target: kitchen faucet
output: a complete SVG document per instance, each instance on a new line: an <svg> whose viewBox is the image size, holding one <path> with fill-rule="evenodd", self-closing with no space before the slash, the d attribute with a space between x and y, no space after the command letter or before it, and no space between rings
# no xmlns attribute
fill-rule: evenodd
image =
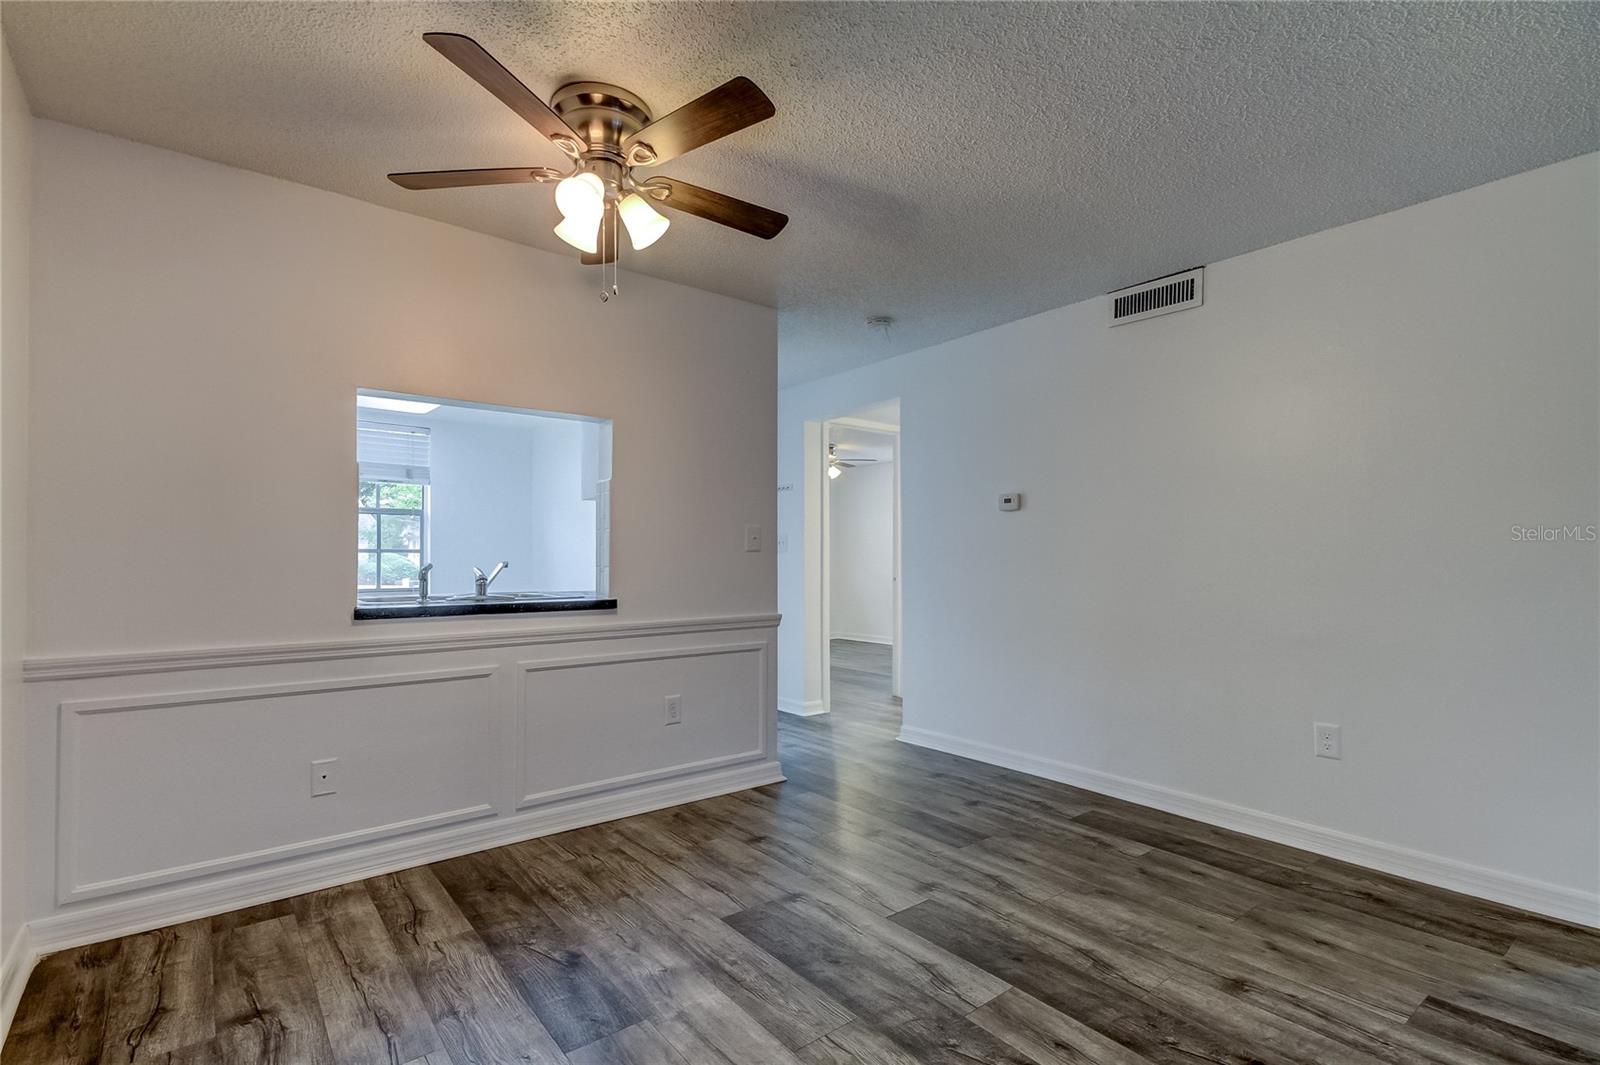
<svg viewBox="0 0 1600 1065"><path fill-rule="evenodd" d="M501 561L491 573L486 576L478 566L473 567L476 597L481 598L487 597L489 585L509 566L509 561Z"/></svg>

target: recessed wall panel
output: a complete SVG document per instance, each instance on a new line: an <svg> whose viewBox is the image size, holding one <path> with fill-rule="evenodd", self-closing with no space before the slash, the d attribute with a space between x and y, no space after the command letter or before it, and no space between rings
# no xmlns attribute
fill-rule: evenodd
<svg viewBox="0 0 1600 1065"><path fill-rule="evenodd" d="M763 712L765 644L752 643L523 663L520 701L524 807L763 756L766 716ZM667 698L681 696L681 721L667 724Z"/></svg>
<svg viewBox="0 0 1600 1065"><path fill-rule="evenodd" d="M492 813L496 781L484 768L495 763L493 666L455 669L62 703L60 870L58 893L64 901L220 872ZM337 758L336 793L312 797L311 762Z"/></svg>

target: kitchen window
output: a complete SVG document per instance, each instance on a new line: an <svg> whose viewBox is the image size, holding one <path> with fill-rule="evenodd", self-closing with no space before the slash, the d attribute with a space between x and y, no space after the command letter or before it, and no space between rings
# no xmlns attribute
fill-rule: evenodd
<svg viewBox="0 0 1600 1065"><path fill-rule="evenodd" d="M419 484L373 481L361 481L358 486L358 523L357 590L412 588L416 586L418 571L424 563L423 547L426 529L426 487Z"/></svg>
<svg viewBox="0 0 1600 1065"><path fill-rule="evenodd" d="M420 568L426 563L429 466L429 429L423 428L359 422L357 436L358 467L357 504L357 591L415 589Z"/></svg>

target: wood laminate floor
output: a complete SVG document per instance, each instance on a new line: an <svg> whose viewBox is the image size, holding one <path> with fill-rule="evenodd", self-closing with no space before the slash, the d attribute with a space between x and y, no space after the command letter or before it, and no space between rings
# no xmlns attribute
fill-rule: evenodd
<svg viewBox="0 0 1600 1065"><path fill-rule="evenodd" d="M1600 935L1064 786L894 742L900 714L887 695L887 648L835 643L833 715L780 723L786 783L507 847L48 957L33 972L4 1050L5 1065L85 1063L570 1063L574 1065L907 1065L918 1062L1156 1065L1210 1063L1600 1063Z"/></svg>

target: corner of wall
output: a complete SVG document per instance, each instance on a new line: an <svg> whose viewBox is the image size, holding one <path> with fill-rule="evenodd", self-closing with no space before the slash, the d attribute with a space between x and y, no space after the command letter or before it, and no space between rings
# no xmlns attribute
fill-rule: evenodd
<svg viewBox="0 0 1600 1065"><path fill-rule="evenodd" d="M7 1029L33 961L22 913L21 883L24 857L23 789L25 709L21 673L27 617L26 556L28 389L32 140L33 116L4 39L0 34L0 430L0 953L0 1040Z"/></svg>
<svg viewBox="0 0 1600 1065"><path fill-rule="evenodd" d="M0 1043L4 1042L36 959L27 925L23 923L18 925L14 932L0 947Z"/></svg>

